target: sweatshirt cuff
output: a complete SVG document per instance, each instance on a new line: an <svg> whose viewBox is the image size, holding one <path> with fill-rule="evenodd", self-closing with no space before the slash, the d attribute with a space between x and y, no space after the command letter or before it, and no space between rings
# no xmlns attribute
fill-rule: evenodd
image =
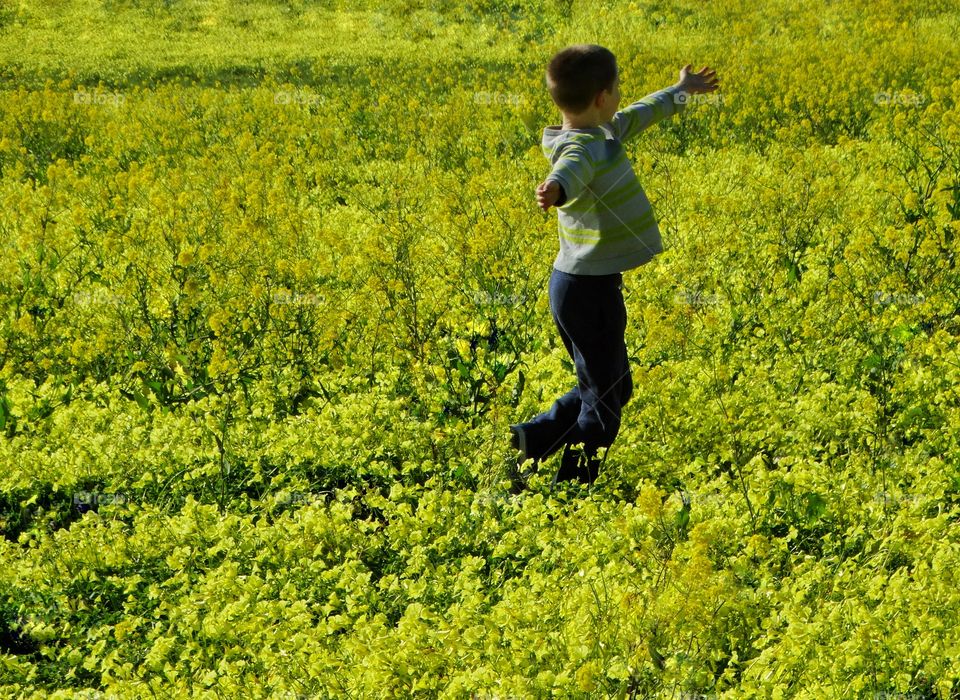
<svg viewBox="0 0 960 700"><path fill-rule="evenodd" d="M558 207L561 206L567 202L569 198L569 190L567 185L562 178L554 174L545 179L548 182L555 182L561 187L561 196L554 205Z"/></svg>
<svg viewBox="0 0 960 700"><path fill-rule="evenodd" d="M677 86L673 85L663 90L665 92L669 93L674 106L674 113L680 113L685 109L690 100L691 94Z"/></svg>

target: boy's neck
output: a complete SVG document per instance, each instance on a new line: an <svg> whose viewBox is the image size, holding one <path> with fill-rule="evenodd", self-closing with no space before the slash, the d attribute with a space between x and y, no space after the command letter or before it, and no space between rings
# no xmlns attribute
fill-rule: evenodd
<svg viewBox="0 0 960 700"><path fill-rule="evenodd" d="M599 123L569 123L565 118L562 123L562 130L573 129L578 129L595 128L599 127Z"/></svg>

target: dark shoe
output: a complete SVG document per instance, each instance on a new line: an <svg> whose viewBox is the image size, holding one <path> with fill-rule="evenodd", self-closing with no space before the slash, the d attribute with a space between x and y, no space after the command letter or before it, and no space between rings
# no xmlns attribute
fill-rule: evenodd
<svg viewBox="0 0 960 700"><path fill-rule="evenodd" d="M510 445L513 449L520 450L519 442L519 438L520 430L517 426L511 425L509 427L511 435L510 438Z"/></svg>
<svg viewBox="0 0 960 700"><path fill-rule="evenodd" d="M606 457L606 450L603 459L598 458L595 450L588 452L582 449L573 448L568 443L564 449L560 465L551 486L551 491L557 482L569 480L588 485L592 485L598 477L600 469Z"/></svg>
<svg viewBox="0 0 960 700"><path fill-rule="evenodd" d="M514 460L512 460L508 468L508 475L511 485L509 490L511 494L516 495L528 488L528 481L530 477L538 471L538 460L534 459L531 467L523 470L523 465L526 461L522 456Z"/></svg>
<svg viewBox="0 0 960 700"><path fill-rule="evenodd" d="M587 454L583 454L579 465L578 478L581 483L590 484L592 485L597 478L602 461L595 452Z"/></svg>
<svg viewBox="0 0 960 700"><path fill-rule="evenodd" d="M579 449L573 448L569 443L565 444L559 467L554 477L551 487L551 490L557 482L579 480L580 472L580 463L581 453Z"/></svg>

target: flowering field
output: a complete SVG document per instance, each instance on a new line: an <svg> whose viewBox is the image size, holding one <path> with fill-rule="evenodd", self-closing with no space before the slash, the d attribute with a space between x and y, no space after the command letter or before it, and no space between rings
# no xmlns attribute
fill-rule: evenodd
<svg viewBox="0 0 960 700"><path fill-rule="evenodd" d="M15 698L461 698L960 699L960 127L960 8L947 0L770 2L448 1L0 0L0 696ZM541 131L560 117L544 86L545 63L562 46L586 42L605 45L617 55L624 106L673 82L684 63L714 67L723 85L625 147L659 219L665 252L623 276L634 395L596 484L551 484L552 459L519 495L510 494L504 470L515 457L506 427L543 411L576 380L550 316L546 285L558 244L556 212L537 208L533 189L551 170L540 148Z"/></svg>

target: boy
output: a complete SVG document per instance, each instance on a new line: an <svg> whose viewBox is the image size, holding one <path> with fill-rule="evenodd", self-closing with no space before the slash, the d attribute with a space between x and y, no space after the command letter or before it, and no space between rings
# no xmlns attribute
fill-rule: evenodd
<svg viewBox="0 0 960 700"><path fill-rule="evenodd" d="M621 144L665 118L684 110L689 94L710 92L719 88L714 71L689 72L691 64L682 67L678 83L648 95L619 112L619 74L614 55L604 47L585 43L564 48L552 57L546 73L546 86L563 115L562 125L546 126L541 147L554 168L536 190L537 204L544 210L557 206L560 249L554 263L549 283L550 311L563 342L576 367L577 384L555 402L551 408L528 422L510 426L512 446L522 454L518 465L530 458L536 463L566 446L554 482L573 479L592 485L599 468L598 447L609 448L619 432L622 406L630 399L633 387L625 343L626 313L622 293L622 273L644 264L662 251L661 237L651 207ZM510 474L515 492L525 486L515 468ZM572 445L583 443L582 451L571 450Z"/></svg>

